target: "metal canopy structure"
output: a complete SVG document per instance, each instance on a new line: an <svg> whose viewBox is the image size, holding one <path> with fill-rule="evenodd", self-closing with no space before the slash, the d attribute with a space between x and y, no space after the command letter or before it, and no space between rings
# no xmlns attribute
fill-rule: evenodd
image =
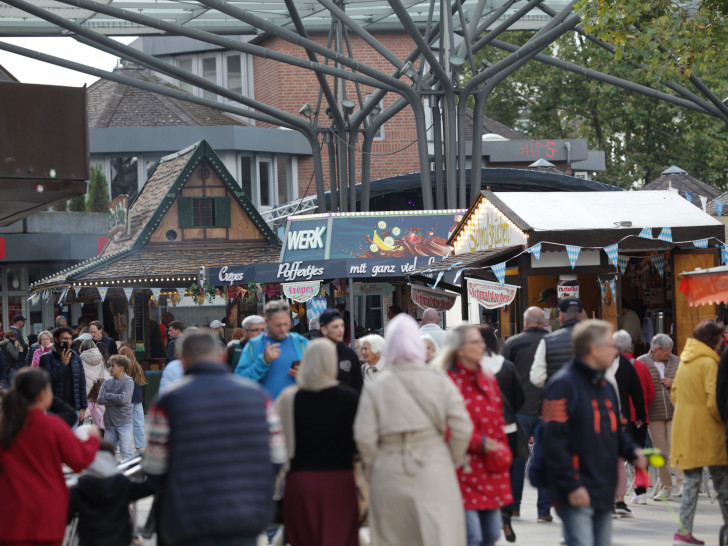
<svg viewBox="0 0 728 546"><path fill-rule="evenodd" d="M572 11L576 1L552 0L285 0L278 2L215 0L179 1L165 0L5 0L0 3L0 34L7 36L67 36L226 99L218 102L1 42L0 49L147 90L225 110L232 113L300 132L311 144L319 213L327 210L324 179L328 176L332 193L331 209L342 211L357 210L356 183L361 182L360 210L368 210L372 143L381 125L407 107L414 113L423 208L466 208L468 181L473 196L481 189L481 177L468 177L465 120L470 100L474 105L472 142L481 142L483 111L493 89L529 61L539 62L728 121L728 107L693 74L690 78L690 89L675 82L661 82L668 93L542 54L543 50L566 33L577 32L610 52L614 48L581 30L579 15ZM298 115L271 106L263 100L244 96L110 38L122 35L158 35L181 36L283 63L314 73L319 83L317 109L303 107ZM257 40L240 41L239 35L271 36L291 43L306 52L304 58L262 47ZM376 35L393 31L405 33L415 45L406 59L396 56ZM364 63L352 56L351 37L368 44L385 62ZM501 40L506 30L536 30L531 39L520 47ZM510 54L494 64L475 62L475 54L492 47ZM470 169L481 173L482 156L475 148ZM427 155L427 130L434 135L434 157ZM386 94L398 97L384 111L378 106ZM321 149L327 147L330 171L324 173ZM310 36L327 32L328 42L324 46ZM377 89L366 100L361 86ZM473 75L466 79L461 73L467 62ZM425 108L430 110L433 125L426 127ZM432 161L436 175L434 187L429 173Z"/></svg>

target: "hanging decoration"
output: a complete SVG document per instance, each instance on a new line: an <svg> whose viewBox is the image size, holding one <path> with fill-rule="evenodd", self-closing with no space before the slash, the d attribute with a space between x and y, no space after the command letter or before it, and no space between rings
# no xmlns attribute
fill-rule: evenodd
<svg viewBox="0 0 728 546"><path fill-rule="evenodd" d="M666 242L673 242L672 235L671 227L663 227L657 239Z"/></svg>
<svg viewBox="0 0 728 546"><path fill-rule="evenodd" d="M498 280L502 286L505 284L505 270L506 262L502 262L492 266L492 270Z"/></svg>
<svg viewBox="0 0 728 546"><path fill-rule="evenodd" d="M661 253L650 256L652 262L655 267L662 278L664 278L665 255Z"/></svg>
<svg viewBox="0 0 728 546"><path fill-rule="evenodd" d="M626 270L629 263L629 256L623 255L619 255L618 259L619 263L619 268L622 275L624 275Z"/></svg>
<svg viewBox="0 0 728 546"><path fill-rule="evenodd" d="M619 244L615 243L604 247L604 250L608 257L610 262L616 267L618 267L618 245Z"/></svg>
<svg viewBox="0 0 728 546"><path fill-rule="evenodd" d="M728 245L724 245L720 247L721 249L721 256L722 264L728 264Z"/></svg>
<svg viewBox="0 0 728 546"><path fill-rule="evenodd" d="M176 307L179 302L180 300L181 302L181 297L177 289L173 289L170 295L169 294L169 298L174 308L175 307ZM182 293L183 295L184 293L184 289Z"/></svg>
<svg viewBox="0 0 728 546"><path fill-rule="evenodd" d="M609 285L612 293L613 301L617 302L616 282L617 279L615 275L615 277L609 280Z"/></svg>
<svg viewBox="0 0 728 546"><path fill-rule="evenodd" d="M131 296L134 289L135 288L125 287L123 289L124 293L127 298L128 302L129 301Z"/></svg>
<svg viewBox="0 0 728 546"><path fill-rule="evenodd" d="M688 200L686 201L692 202L692 192L685 191L685 198Z"/></svg>
<svg viewBox="0 0 728 546"><path fill-rule="evenodd" d="M468 295L477 301L483 307L487 309L494 309L503 307L512 303L519 287L518 286L501 283L500 285L489 281L467 278L467 287Z"/></svg>
<svg viewBox="0 0 728 546"><path fill-rule="evenodd" d="M537 243L537 244L533 246L526 249L526 251L534 256L537 261L541 260L540 259L541 247L541 243Z"/></svg>
<svg viewBox="0 0 728 546"><path fill-rule="evenodd" d="M716 199L713 201L715 202L717 215L718 217L722 216L723 203L720 200Z"/></svg>
<svg viewBox="0 0 728 546"><path fill-rule="evenodd" d="M569 260L572 270L574 269L580 253L581 247L577 246L570 245L566 245L566 248Z"/></svg>
<svg viewBox="0 0 728 546"><path fill-rule="evenodd" d="M701 205L702 210L707 213L707 197L700 195L699 194L699 198Z"/></svg>
<svg viewBox="0 0 728 546"><path fill-rule="evenodd" d="M637 236L641 238L651 239L653 238L652 233L652 228L648 227L644 227Z"/></svg>
<svg viewBox="0 0 728 546"><path fill-rule="evenodd" d="M434 284L433 289L436 288L439 283L442 279L444 275L444 271L440 271Z"/></svg>
<svg viewBox="0 0 728 546"><path fill-rule="evenodd" d="M28 301L30 301L32 305L36 305L39 300L41 296L42 295L38 292L33 293L28 299Z"/></svg>
<svg viewBox="0 0 728 546"><path fill-rule="evenodd" d="M695 247L699 248L704 249L708 248L708 240L706 237L705 239L701 239L692 241Z"/></svg>
<svg viewBox="0 0 728 546"><path fill-rule="evenodd" d="M600 281L602 280L598 281L599 287L600 285L601 301L605 304L609 304L605 288L606 281Z"/></svg>
<svg viewBox="0 0 728 546"><path fill-rule="evenodd" d="M320 291L321 280L316 280L314 281L306 281L291 283L286 283L282 284L283 293L286 298L294 300L296 302L304 303L316 296Z"/></svg>
<svg viewBox="0 0 728 546"><path fill-rule="evenodd" d="M98 292L101 299L103 301L105 300L109 289L108 287L104 287L98 286L100 287L97 287Z"/></svg>
<svg viewBox="0 0 728 546"><path fill-rule="evenodd" d="M160 298L161 292L161 288L151 288L152 295L156 302L158 303Z"/></svg>

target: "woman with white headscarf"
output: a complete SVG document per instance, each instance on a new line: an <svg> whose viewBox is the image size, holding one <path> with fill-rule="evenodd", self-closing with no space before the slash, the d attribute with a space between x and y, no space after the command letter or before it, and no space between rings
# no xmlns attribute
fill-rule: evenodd
<svg viewBox="0 0 728 546"><path fill-rule="evenodd" d="M463 461L472 432L472 424L459 391L443 372L424 365L425 349L416 321L408 315L400 314L390 321L385 331L385 370L377 381L370 382L363 391L354 427L355 436L366 472L370 479L370 504L369 519L373 546L397 546L415 544L423 546L465 545L465 519L455 466Z"/></svg>
<svg viewBox="0 0 728 546"><path fill-rule="evenodd" d="M353 424L359 396L355 390L337 381L338 359L335 345L326 338L312 340L306 349L296 379L297 385L286 388L275 402L281 419L288 456L287 471L283 504L284 520L288 541L292 546L336 546L347 545L358 546L359 510L353 468L353 460L356 450L353 435Z"/></svg>

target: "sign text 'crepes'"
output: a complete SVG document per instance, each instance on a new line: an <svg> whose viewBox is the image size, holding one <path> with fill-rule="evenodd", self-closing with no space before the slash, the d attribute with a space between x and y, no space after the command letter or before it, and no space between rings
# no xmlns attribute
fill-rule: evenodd
<svg viewBox="0 0 728 546"><path fill-rule="evenodd" d="M219 281L232 285L237 284L244 281L244 273L238 273L228 272L228 266L225 266L220 269L218 276Z"/></svg>

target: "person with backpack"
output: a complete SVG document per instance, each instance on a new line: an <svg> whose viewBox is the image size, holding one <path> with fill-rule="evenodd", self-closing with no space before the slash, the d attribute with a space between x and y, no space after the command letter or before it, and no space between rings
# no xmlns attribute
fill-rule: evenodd
<svg viewBox="0 0 728 546"><path fill-rule="evenodd" d="M574 357L565 368L556 373L548 384L544 393L541 430L537 431L543 452L533 456L540 474L538 481L546 482L550 498L563 522L564 537L568 546L582 545L605 546L611 544L611 528L614 494L617 482L617 459L619 455L641 468L646 468L646 458L619 424L619 402L614 388L604 377L605 371L610 368L618 353L612 337L614 329L610 323L598 320L586 320L576 325L573 330L572 345Z"/></svg>

